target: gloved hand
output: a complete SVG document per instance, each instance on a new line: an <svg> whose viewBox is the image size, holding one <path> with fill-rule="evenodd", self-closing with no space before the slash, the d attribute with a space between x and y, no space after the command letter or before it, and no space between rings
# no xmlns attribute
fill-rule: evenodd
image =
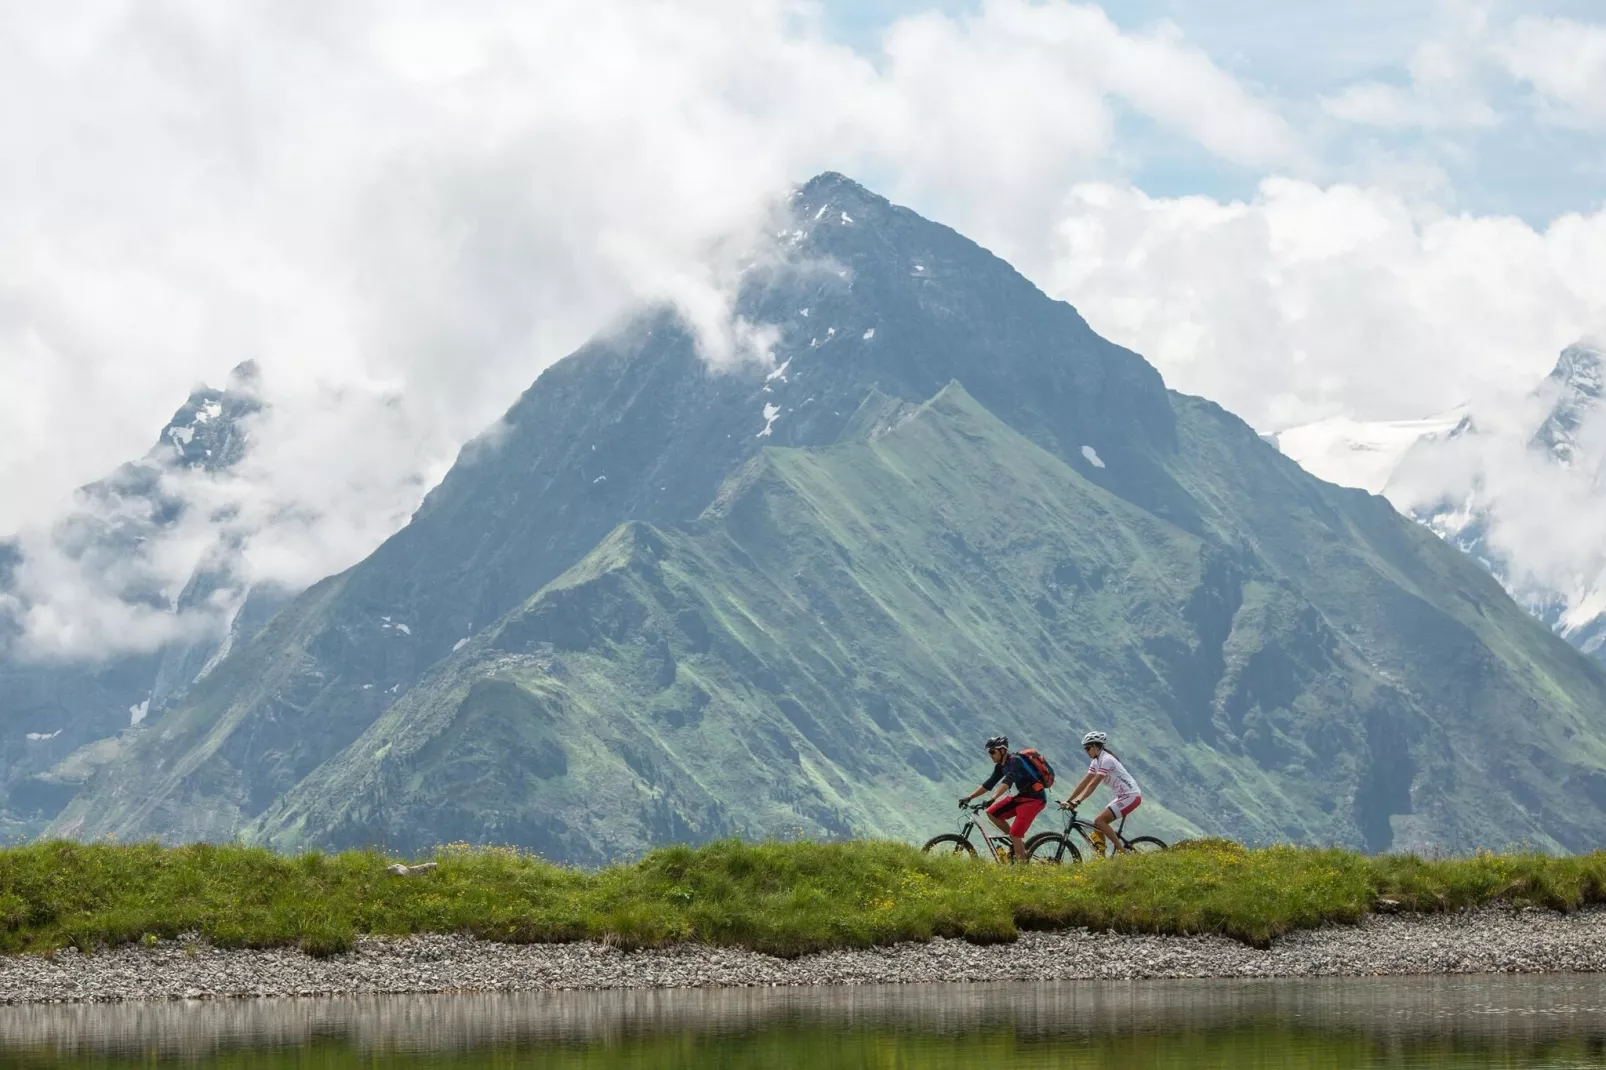
<svg viewBox="0 0 1606 1070"><path fill-rule="evenodd" d="M968 806L971 800L971 797L967 796L965 797L960 797L958 804L962 809Z"/></svg>

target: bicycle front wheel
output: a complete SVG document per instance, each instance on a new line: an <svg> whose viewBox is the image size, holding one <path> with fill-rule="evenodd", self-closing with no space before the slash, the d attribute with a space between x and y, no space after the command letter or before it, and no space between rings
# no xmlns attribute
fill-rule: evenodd
<svg viewBox="0 0 1606 1070"><path fill-rule="evenodd" d="M1026 848L1029 855L1040 842L1053 840L1057 838L1062 838L1060 833L1045 830L1031 836L1026 839Z"/></svg>
<svg viewBox="0 0 1606 1070"><path fill-rule="evenodd" d="M1083 860L1077 846L1060 833L1046 832L1033 838L1028 845L1028 863L1033 864L1066 864L1079 863Z"/></svg>
<svg viewBox="0 0 1606 1070"><path fill-rule="evenodd" d="M1128 848L1137 853L1152 853L1167 850L1167 844L1157 838L1149 836L1135 837L1127 842Z"/></svg>
<svg viewBox="0 0 1606 1070"><path fill-rule="evenodd" d="M937 836L928 841L922 849L925 853L930 853L975 858L977 854L975 849L968 839L957 834L950 833Z"/></svg>

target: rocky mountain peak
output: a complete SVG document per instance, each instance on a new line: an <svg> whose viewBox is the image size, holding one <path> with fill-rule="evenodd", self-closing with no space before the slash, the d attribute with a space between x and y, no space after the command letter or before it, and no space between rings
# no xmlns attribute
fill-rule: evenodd
<svg viewBox="0 0 1606 1070"><path fill-rule="evenodd" d="M261 368L255 360L246 360L236 365L230 372L226 381L225 392L230 394L255 397L260 395L261 383Z"/></svg>
<svg viewBox="0 0 1606 1070"><path fill-rule="evenodd" d="M232 467L243 457L250 436L241 421L261 411L259 368L253 360L235 366L223 391L199 384L164 428L147 459L186 468L219 471Z"/></svg>
<svg viewBox="0 0 1606 1070"><path fill-rule="evenodd" d="M1534 435L1532 444L1551 453L1560 463L1571 466L1577 459L1578 449L1577 437L1580 427L1598 407L1606 387L1606 349L1597 340L1584 339L1566 348L1540 390L1556 398L1550 413Z"/></svg>

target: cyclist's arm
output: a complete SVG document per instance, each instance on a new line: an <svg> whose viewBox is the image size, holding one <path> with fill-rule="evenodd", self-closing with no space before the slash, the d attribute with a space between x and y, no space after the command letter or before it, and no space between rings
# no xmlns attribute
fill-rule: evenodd
<svg viewBox="0 0 1606 1070"><path fill-rule="evenodd" d="M991 776L980 786L965 797L967 801L973 799L991 789L995 788L994 799L1003 792L1008 785L1001 783L1004 771L1003 766L999 765L995 767Z"/></svg>
<svg viewBox="0 0 1606 1070"><path fill-rule="evenodd" d="M1102 779L1098 774L1088 773L1080 781L1067 800L1068 804L1073 806L1088 798Z"/></svg>

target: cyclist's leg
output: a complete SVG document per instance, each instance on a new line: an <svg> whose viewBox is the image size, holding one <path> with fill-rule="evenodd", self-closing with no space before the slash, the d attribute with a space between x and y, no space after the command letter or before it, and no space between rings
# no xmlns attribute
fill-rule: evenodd
<svg viewBox="0 0 1606 1070"><path fill-rule="evenodd" d="M1095 827L1115 850L1120 851L1119 840L1115 834L1113 827L1113 823L1115 819L1115 809L1113 805L1107 807L1100 811L1093 821Z"/></svg>
<svg viewBox="0 0 1606 1070"><path fill-rule="evenodd" d="M1019 800L1017 795L1006 795L988 806L986 813L990 821L998 830L1006 835L1010 833L1009 819L1012 815Z"/></svg>
<svg viewBox="0 0 1606 1070"><path fill-rule="evenodd" d="M1013 847L1013 858L1018 863L1026 861L1025 836L1035 818L1046 807L1046 799L1027 799L1019 802L1014 809L1014 820L1009 830Z"/></svg>
<svg viewBox="0 0 1606 1070"><path fill-rule="evenodd" d="M1126 847L1119 831L1110 827L1117 817L1120 821L1120 830L1124 830L1124 824L1127 816L1141 804L1141 795L1114 799L1094 822L1107 837L1116 853L1130 853L1130 848Z"/></svg>

